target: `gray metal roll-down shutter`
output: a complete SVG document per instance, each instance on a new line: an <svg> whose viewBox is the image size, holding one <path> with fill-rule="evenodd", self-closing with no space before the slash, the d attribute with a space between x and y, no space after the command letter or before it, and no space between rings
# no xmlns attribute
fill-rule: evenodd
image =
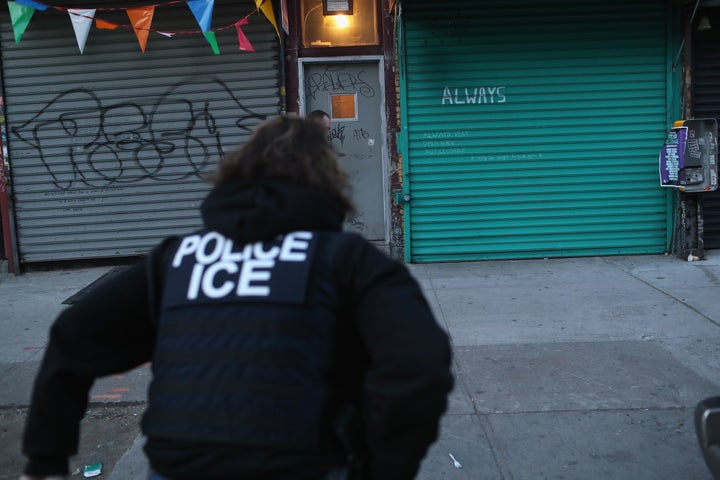
<svg viewBox="0 0 720 480"><path fill-rule="evenodd" d="M200 29L186 2L157 6L151 28L175 34L171 37L152 31L143 54L132 28L110 30L92 27L81 55L67 12L49 9L35 12L19 44L15 43L7 6L0 14L7 150L11 171L18 248L21 262L35 262L142 255L166 235L185 233L201 225L197 207L211 186L203 180L223 154L242 144L258 123L279 113L278 37L271 23L256 13L242 29L256 51L240 51L234 23L256 9L253 1L216 1L211 28L230 27L215 31L220 52L217 56L201 33L189 33ZM131 24L125 11L97 10L95 18L127 26Z"/></svg>

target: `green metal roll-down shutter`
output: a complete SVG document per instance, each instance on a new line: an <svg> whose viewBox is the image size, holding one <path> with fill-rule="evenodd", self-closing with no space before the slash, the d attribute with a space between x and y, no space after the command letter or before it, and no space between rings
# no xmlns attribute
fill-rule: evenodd
<svg viewBox="0 0 720 480"><path fill-rule="evenodd" d="M436 1L415 1L402 4L403 31L401 88L405 142L404 161L411 200L406 211L406 259L416 262L659 253L666 250L668 225L668 196L658 183L658 154L672 117L672 57L675 52L671 8L662 1L472 1L449 0L439 8Z"/></svg>

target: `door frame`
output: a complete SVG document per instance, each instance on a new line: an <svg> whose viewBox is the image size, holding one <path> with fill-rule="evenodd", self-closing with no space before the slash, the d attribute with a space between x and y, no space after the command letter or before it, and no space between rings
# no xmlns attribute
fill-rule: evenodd
<svg viewBox="0 0 720 480"><path fill-rule="evenodd" d="M360 56L330 57L307 57L298 59L298 94L299 112L302 116L306 115L306 101L304 93L305 79L305 64L342 63L348 64L361 63L376 63L378 68L378 79L381 92L380 99L380 105L381 127L380 131L381 139L381 172L383 197L382 201L383 209L384 238L382 242L387 245L390 238L390 227L389 178L389 171L386 103L385 92L384 57L380 55L364 55Z"/></svg>

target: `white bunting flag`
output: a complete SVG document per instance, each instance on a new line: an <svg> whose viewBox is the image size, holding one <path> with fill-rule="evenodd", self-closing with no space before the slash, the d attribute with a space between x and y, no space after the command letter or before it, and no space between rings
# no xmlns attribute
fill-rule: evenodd
<svg viewBox="0 0 720 480"><path fill-rule="evenodd" d="M92 25L96 9L67 9L69 14L81 54L83 53L84 48L90 29Z"/></svg>

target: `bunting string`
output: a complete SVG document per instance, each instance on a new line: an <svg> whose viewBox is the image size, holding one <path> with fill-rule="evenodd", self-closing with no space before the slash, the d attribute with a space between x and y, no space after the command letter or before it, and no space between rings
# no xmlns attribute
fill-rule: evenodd
<svg viewBox="0 0 720 480"><path fill-rule="evenodd" d="M248 18L260 11L270 21L279 37L279 33L270 0L254 0L255 9L235 22L211 29L212 12L215 0L174 0L135 7L100 7L93 9L78 9L46 4L36 0L9 0L8 4L16 43L19 44L22 36L30 22L33 14L37 9L43 11L49 8L69 14L79 48L82 55L93 20L97 29L113 29L121 28L134 30L142 51L144 53L149 33L155 33L168 37L179 35L203 35L210 45L215 54L220 54L215 33L234 28L237 32L239 49L248 52L255 51L240 27L248 24ZM156 8L180 4L187 4L201 29L171 31L155 29L150 25ZM125 11L132 24L122 24L96 18L96 13L104 11Z"/></svg>

